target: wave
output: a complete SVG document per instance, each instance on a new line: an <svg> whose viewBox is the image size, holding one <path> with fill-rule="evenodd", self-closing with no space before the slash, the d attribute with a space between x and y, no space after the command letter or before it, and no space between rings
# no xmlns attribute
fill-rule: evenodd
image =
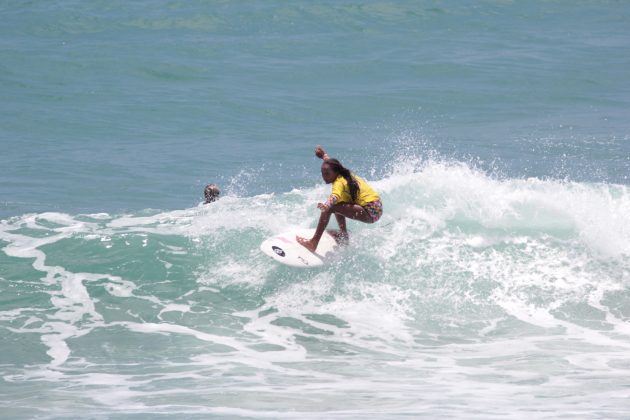
<svg viewBox="0 0 630 420"><path fill-rule="evenodd" d="M124 215L44 213L16 216L0 223L4 285L0 322L12 334L30 338L34 351L28 364L17 363L4 377L9 383L36 379L77 385L88 380L74 371L102 381L102 363L112 358L121 363L142 363L144 353L128 347L128 342L151 343L169 366L159 377L167 382L177 376L175 359L183 358L188 369L212 366L224 375L232 375L244 366L256 375L242 380L249 385L299 374L284 365L295 362L318 381L340 384L349 377L311 368L309 358L334 363L334 355L355 355L364 361L374 357L391 361L391 371L425 369L406 362L408 354L421 355L436 347L444 349L438 363L442 368L459 359L456 343L477 356L489 351L518 361L522 347L537 355L539 341L552 348L557 337L590 346L593 350L570 353L571 366L588 367L596 357L601 368L622 363L621 354L630 348L630 293L630 192L627 186L533 179L497 179L462 162L408 161L395 165L396 170L371 184L381 193L386 213L375 226L349 222L351 241L330 266L306 271L278 265L257 249L265 237L290 229L315 225L319 213L315 205L329 193L325 185L251 197L226 196L215 203L177 211L147 211ZM116 369L117 380L98 388L118 387L123 391L114 399L93 390L85 397L109 406L132 406L150 394L134 392L123 371ZM524 381L545 381L546 374L535 369ZM523 376L498 363L492 368L515 377ZM178 337L175 343L154 340L156 336ZM364 378L366 391L375 385L371 379ZM567 382L572 380L568 367L563 371ZM495 346L517 346L499 351Z"/></svg>

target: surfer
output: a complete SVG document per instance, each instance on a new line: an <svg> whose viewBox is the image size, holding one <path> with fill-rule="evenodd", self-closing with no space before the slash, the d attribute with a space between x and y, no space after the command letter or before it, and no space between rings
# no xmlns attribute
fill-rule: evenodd
<svg viewBox="0 0 630 420"><path fill-rule="evenodd" d="M219 187L215 184L207 184L204 190L204 194L205 200L204 204L208 204L213 202L217 200L218 199L220 194L220 190Z"/></svg>
<svg viewBox="0 0 630 420"><path fill-rule="evenodd" d="M379 194L369 186L365 180L353 174L350 170L346 168L336 159L331 158L319 144L315 149L315 155L324 161L321 167L322 178L328 184L332 184L332 191L326 202L316 205L322 211L313 237L309 239L296 236L297 241L312 252L316 250L319 242L329 222L332 213L334 213L339 227L339 231L329 231L338 242L348 240L348 234L346 224L346 217L366 223L374 223L379 220L383 212Z"/></svg>

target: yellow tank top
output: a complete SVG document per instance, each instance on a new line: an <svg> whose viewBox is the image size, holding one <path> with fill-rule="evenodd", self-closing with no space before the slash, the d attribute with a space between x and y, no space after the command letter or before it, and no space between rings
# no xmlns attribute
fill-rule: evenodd
<svg viewBox="0 0 630 420"><path fill-rule="evenodd" d="M373 201L380 200L379 194L373 189L370 186L365 180L355 175L352 176L357 180L359 187L359 191L357 195L357 199L354 203L363 207L368 203ZM343 176L339 175L332 184L332 196L336 196L337 203L353 203L353 202L347 180Z"/></svg>

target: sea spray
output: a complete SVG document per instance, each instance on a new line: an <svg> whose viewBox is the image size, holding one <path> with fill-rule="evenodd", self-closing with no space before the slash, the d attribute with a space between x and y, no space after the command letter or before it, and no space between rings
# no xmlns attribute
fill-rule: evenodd
<svg viewBox="0 0 630 420"><path fill-rule="evenodd" d="M525 409L540 395L556 396L549 410L575 409L576 400L592 393L590 376L602 378L588 409L623 410L619 390L624 381L630 344L628 285L630 280L629 187L553 180L497 178L460 161L426 160L399 166L396 172L370 182L381 192L386 214L375 226L350 221L351 240L331 266L303 271L278 265L257 249L262 239L289 228L314 226L318 215L315 204L328 194L324 186L250 197L226 196L214 204L169 212L150 211L122 215L42 213L14 217L1 222L3 305L0 317L5 333L3 351L11 356L19 345L25 353L20 359L5 359L4 390L28 386L47 399L62 399L67 389L94 414L113 410L136 411L229 414L237 407L247 416L281 412L297 404L306 417L337 406L340 393L347 414L362 412L364 398L372 399L370 413L413 412L429 406L446 415L465 407L482 407L479 401L497 395L512 401L498 410ZM29 397L4 403L6 408L38 411ZM452 408L436 403L446 395ZM72 412L57 404L56 415ZM311 402L316 400L329 401L323 407Z"/></svg>

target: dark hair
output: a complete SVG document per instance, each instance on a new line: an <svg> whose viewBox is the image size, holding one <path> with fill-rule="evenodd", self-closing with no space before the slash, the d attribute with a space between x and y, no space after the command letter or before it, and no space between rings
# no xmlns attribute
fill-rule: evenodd
<svg viewBox="0 0 630 420"><path fill-rule="evenodd" d="M355 203L356 201L359 190L359 185L356 179L352 175L350 170L346 168L336 159L329 159L324 162L328 164L332 170L340 175L345 178L348 183L352 199Z"/></svg>
<svg viewBox="0 0 630 420"><path fill-rule="evenodd" d="M215 184L209 184L204 188L205 204L210 203L216 201L220 193L220 191L219 187Z"/></svg>

